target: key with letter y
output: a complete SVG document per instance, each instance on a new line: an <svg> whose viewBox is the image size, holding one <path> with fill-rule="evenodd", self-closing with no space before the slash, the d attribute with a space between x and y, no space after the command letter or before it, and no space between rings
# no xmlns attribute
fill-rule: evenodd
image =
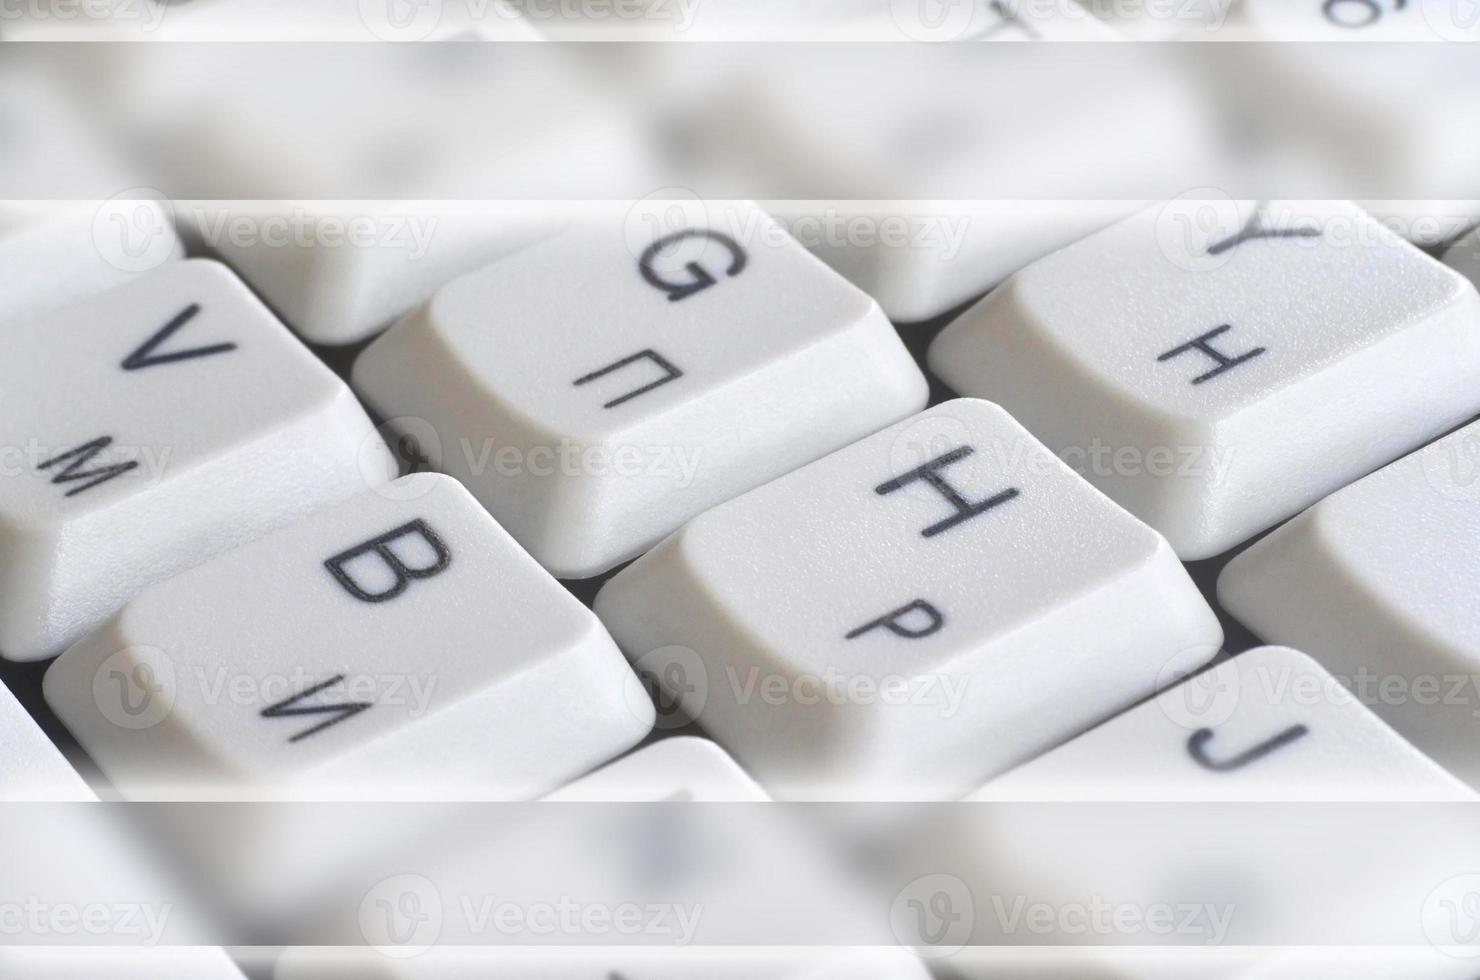
<svg viewBox="0 0 1480 980"><path fill-rule="evenodd" d="M1200 559L1219 554L1474 414L1480 406L1480 297L1469 283L1350 204L1339 202L1249 202L1181 200L1149 209L1023 269L944 331L929 350L930 366L955 391L996 399L1102 491L1165 535L1183 559Z"/></svg>

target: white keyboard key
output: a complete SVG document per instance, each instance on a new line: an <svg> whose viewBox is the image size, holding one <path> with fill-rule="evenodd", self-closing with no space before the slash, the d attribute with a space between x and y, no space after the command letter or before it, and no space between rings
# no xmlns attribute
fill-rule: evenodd
<svg viewBox="0 0 1480 980"><path fill-rule="evenodd" d="M1086 485L996 405L961 399L939 406L700 516L608 583L595 606L626 652L772 791L788 796L835 795L932 796L953 793L1041 752L1151 692L1164 672L1207 662L1223 639L1218 623L1163 539Z"/></svg>
<svg viewBox="0 0 1480 980"><path fill-rule="evenodd" d="M971 798L980 801L1150 801L1297 801L1471 800L1473 793L1385 725L1308 656L1286 648L1268 647L1247 652L1192 678L986 786Z"/></svg>
<svg viewBox="0 0 1480 980"><path fill-rule="evenodd" d="M689 801L760 802L770 798L715 742L700 738L680 736L661 740L572 783L545 797L549 801L574 802L632 802Z"/></svg>
<svg viewBox="0 0 1480 980"><path fill-rule="evenodd" d="M17 980L244 980L242 973L221 949L213 947L39 947L12 946L0 948L0 976Z"/></svg>
<svg viewBox="0 0 1480 980"><path fill-rule="evenodd" d="M182 205L195 237L243 276L290 326L311 343L337 345L359 342L381 331L448 281L552 233L558 220L547 206L474 202L414 204L391 202L305 201L301 202L251 202L225 207L213 204Z"/></svg>
<svg viewBox="0 0 1480 980"><path fill-rule="evenodd" d="M1144 211L1022 270L945 330L928 352L934 373L962 394L993 397L1109 496L1165 535L1184 560L1216 555L1480 411L1480 296L1468 282L1384 228L1355 206L1336 202L1176 202Z"/></svg>
<svg viewBox="0 0 1480 980"><path fill-rule="evenodd" d="M936 317L981 294L1027 264L1106 226L1137 208L1134 202L1110 201L1054 202L1016 201L970 202L825 202L779 201L772 211L815 255L879 302L885 313L896 323L912 323Z"/></svg>
<svg viewBox="0 0 1480 980"><path fill-rule="evenodd" d="M95 799L90 789L36 723L7 689L0 685L0 746L5 747L0 759L0 801L78 801Z"/></svg>
<svg viewBox="0 0 1480 980"><path fill-rule="evenodd" d="M137 276L182 257L183 252L169 212L157 201L122 199L90 205L30 205L13 201L0 206L0 323L40 317L122 285Z"/></svg>
<svg viewBox="0 0 1480 980"><path fill-rule="evenodd" d="M1222 29L1235 0L1078 0L1083 6L1118 31L1137 40L1148 41L1181 38L1211 37Z"/></svg>
<svg viewBox="0 0 1480 980"><path fill-rule="evenodd" d="M596 618L522 552L453 479L423 473L372 491L149 590L55 663L46 676L46 699L117 786L130 796L244 794L295 797L528 797L544 792L635 744L652 726L652 706L631 694L636 680Z"/></svg>
<svg viewBox="0 0 1480 980"><path fill-rule="evenodd" d="M1467 233L1480 226L1480 201L1452 200L1365 200L1358 203L1380 221L1409 241L1423 248L1451 246Z"/></svg>
<svg viewBox="0 0 1480 980"><path fill-rule="evenodd" d="M1480 739L1480 627L1471 598L1480 582L1480 482L1480 424L1470 425L1323 500L1235 558L1221 574L1217 591L1226 609L1266 641L1296 645L1318 659L1399 732L1442 765L1474 784L1480 784L1476 747Z"/></svg>
<svg viewBox="0 0 1480 980"><path fill-rule="evenodd" d="M482 948L437 948L412 958L392 959L373 950L337 948L301 947L286 950L280 959L273 980L487 980L496 976L525 980L691 980L699 975L714 980L755 980L758 976L778 980L927 980L930 976L917 958L904 949L885 947L854 949L691 947L584 948L569 946L558 948L508 949Z"/></svg>
<svg viewBox="0 0 1480 980"><path fill-rule="evenodd" d="M569 231L450 284L366 350L354 367L354 386L385 417L399 420L436 467L459 478L539 561L562 578L593 576L643 552L691 516L916 411L926 403L927 383L875 302L829 270L751 204L680 208L681 220L656 228L657 209L601 211Z"/></svg>
<svg viewBox="0 0 1480 980"><path fill-rule="evenodd" d="M0 385L6 396L0 439L7 479L0 481L0 521L14 530L0 537L0 561L7 579L0 602L0 652L10 659L39 659L56 654L147 585L394 476L393 459L350 390L290 335L228 270L213 262L187 261L167 266L132 283L46 317L8 325Z"/></svg>

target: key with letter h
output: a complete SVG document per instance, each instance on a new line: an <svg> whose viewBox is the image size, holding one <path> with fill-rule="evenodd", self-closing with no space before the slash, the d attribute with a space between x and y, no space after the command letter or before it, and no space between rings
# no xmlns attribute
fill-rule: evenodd
<svg viewBox="0 0 1480 980"><path fill-rule="evenodd" d="M1086 484L998 407L965 398L936 407L702 515L608 582L595 607L629 657L774 792L784 796L944 796L970 788L1150 693L1166 663L1201 664L1223 639L1217 621L1164 540Z"/></svg>
<svg viewBox="0 0 1480 980"><path fill-rule="evenodd" d="M654 712L639 683L596 618L525 554L454 479L425 473L371 491L149 589L55 662L45 678L46 699L121 791L134 798L227 795L336 797L388 793L508 798L536 796L630 747L650 729ZM556 720L574 714L582 719L577 727Z"/></svg>
<svg viewBox="0 0 1480 980"><path fill-rule="evenodd" d="M1202 559L1221 553L1480 411L1480 297L1473 286L1347 202L1176 201L1146 210L1024 268L946 329L930 347L929 365L956 392L994 397L1100 490L1165 535L1183 559Z"/></svg>

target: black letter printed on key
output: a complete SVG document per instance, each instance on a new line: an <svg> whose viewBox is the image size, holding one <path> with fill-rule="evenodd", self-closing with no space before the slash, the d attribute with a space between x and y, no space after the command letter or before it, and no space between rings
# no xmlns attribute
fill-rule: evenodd
<svg viewBox="0 0 1480 980"><path fill-rule="evenodd" d="M447 546L423 520L417 519L326 560L325 565L338 583L355 598L368 603L380 603L392 600L407 590L413 580L431 578L449 568L452 556ZM373 591L354 576L349 568L350 564L371 554L389 570L394 580L389 587ZM395 551L395 543L419 536L436 556L430 565L415 567L407 565Z"/></svg>
<svg viewBox="0 0 1480 980"><path fill-rule="evenodd" d="M1304 724L1291 727L1246 751L1230 758L1221 760L1214 759L1207 754L1206 745L1214 736L1214 731L1206 728L1194 732L1187 744L1188 753L1198 765L1215 772L1230 772L1244 767L1273 752L1307 735L1309 730Z"/></svg>
<svg viewBox="0 0 1480 980"><path fill-rule="evenodd" d="M883 616L869 622L849 632L844 638L850 640L855 639L877 629L885 629L896 636L908 639L921 639L940 631L945 625L945 616L933 605L924 599L917 599Z"/></svg>
<svg viewBox="0 0 1480 980"><path fill-rule="evenodd" d="M653 381L605 403L602 408L610 409L618 406L639 396L678 379L683 376L683 371L655 351L648 349L626 357L575 380L574 385L578 387L583 386L643 360L650 361L662 371L662 376Z"/></svg>
<svg viewBox="0 0 1480 980"><path fill-rule="evenodd" d="M1200 385L1219 376L1228 371L1265 353L1267 349L1261 346L1238 355L1230 356L1214 348L1210 341L1233 329L1231 324L1225 324L1203 334L1184 344L1162 354L1157 358L1158 362L1165 362L1195 350L1212 359L1218 366L1192 379L1191 385Z"/></svg>
<svg viewBox="0 0 1480 980"><path fill-rule="evenodd" d="M1244 226L1236 235L1212 245L1208 250L1209 256L1218 256L1248 242L1263 239L1296 238L1319 238L1323 233L1317 228L1296 228L1290 229L1268 228L1263 226L1264 202L1260 202L1254 209Z"/></svg>
<svg viewBox="0 0 1480 980"><path fill-rule="evenodd" d="M80 446L62 453L39 464L36 469L45 472L63 461L72 460L50 479L53 484L60 485L81 482L81 486L70 489L64 496L72 497L113 479L136 468L138 463L132 460L126 462L88 469L84 469L96 456L112 444L112 436L94 439Z"/></svg>
<svg viewBox="0 0 1480 980"><path fill-rule="evenodd" d="M371 703L359 702L346 702L312 705L300 704L321 692L344 680L344 675L336 675L280 702L271 705L260 712L261 717L271 719L300 716L328 715L332 716L311 727L288 738L289 743L296 743L350 718L372 707Z"/></svg>
<svg viewBox="0 0 1480 980"><path fill-rule="evenodd" d="M154 366L222 354L236 349L237 344L229 342L165 353L156 353L159 347L199 314L201 306L192 303L168 322L142 345L127 356L120 366L127 371L133 371Z"/></svg>
<svg viewBox="0 0 1480 980"><path fill-rule="evenodd" d="M653 264L663 250L688 239L700 238L719 243L730 253L730 262L724 273L729 277L735 277L743 271L748 262L747 254L734 239L722 233L709 230L687 229L658 239L645 250L639 260L640 271L645 281L666 294L670 302L678 302L716 285L718 281L711 273L696 261L690 261L684 266L690 278L682 283L663 279Z"/></svg>
<svg viewBox="0 0 1480 980"><path fill-rule="evenodd" d="M939 471L973 454L975 449L969 445L951 451L897 478L875 487L875 492L881 496L891 494L915 482L924 482L941 494L957 511L954 515L924 529L921 533L924 538L932 538L993 509L1019 496L1019 489L1011 488L982 501L974 503L965 499L960 492L941 475Z"/></svg>

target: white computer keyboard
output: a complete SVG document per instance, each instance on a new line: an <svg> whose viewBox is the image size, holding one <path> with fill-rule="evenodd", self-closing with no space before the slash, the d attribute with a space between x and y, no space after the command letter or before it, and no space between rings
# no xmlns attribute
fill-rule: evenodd
<svg viewBox="0 0 1480 980"><path fill-rule="evenodd" d="M514 111L525 145L481 138L465 160L428 125L405 157L404 200L286 199L365 156L387 156L401 134L362 105L326 127L314 152L284 152L273 113L293 103L294 78L261 78L266 112L215 117L211 99L142 72L119 86L114 107L167 139L178 164L255 177L285 200L199 200L138 187L104 202L0 202L0 800L423 805L295 839L278 812L152 843L161 867L185 866L226 901L246 891L306 927L288 950L0 947L0 978L375 980L656 980L700 975L805 980L1471 978L1480 900L1458 855L1405 928L1414 945L1366 951L1240 947L1215 952L971 949L929 892L886 932L811 948L805 919L766 923L774 948L701 938L688 948L457 947L421 931L428 894L474 894L489 874L540 854L556 827L438 823L439 805L539 800L542 806L749 806L777 801L1190 804L1474 805L1480 781L1480 546L1480 200L700 200L694 195L591 204L414 200L415 174L477 165L643 173L645 148L597 108L609 93L574 58L553 76L573 108L563 120ZM70 17L41 1L0 19L0 40L199 41L793 40L847 42L1214 40L1474 41L1474 25L1445 5L1387 0L940 3L646 3L629 18L539 3L291 4L248 12L227 0L124 3ZM780 170L815 171L845 189L885 186L912 170L926 79L821 131L827 84L802 92L779 77L740 92L723 124ZM716 907L778 879L831 926L870 918L847 835L828 823L755 841L712 837L662 873ZM0 104L0 133L65 146L84 169L112 156L55 90L28 86ZM1050 126L1100 134L1107 175L1135 168L1155 130L1114 131L1099 93L1079 93ZM1398 128L1419 145L1466 93L1442 92L1414 113L1379 94L1344 122L1355 139ZM932 176L1025 166L1032 153L973 131L927 162ZM422 847L418 872L375 883L358 909L325 901L371 851ZM1350 109L1292 54L1272 82L1336 116ZM626 874L624 853L590 836L568 848L605 884ZM1164 89L1146 117L1200 126L1186 92ZM1248 878L1278 881L1279 859L1231 848ZM1154 162L1173 174L1210 149L1194 139ZM1383 166L1421 176L1431 164L1383 145ZM1082 934L1045 930L1035 940L1083 946Z"/></svg>

